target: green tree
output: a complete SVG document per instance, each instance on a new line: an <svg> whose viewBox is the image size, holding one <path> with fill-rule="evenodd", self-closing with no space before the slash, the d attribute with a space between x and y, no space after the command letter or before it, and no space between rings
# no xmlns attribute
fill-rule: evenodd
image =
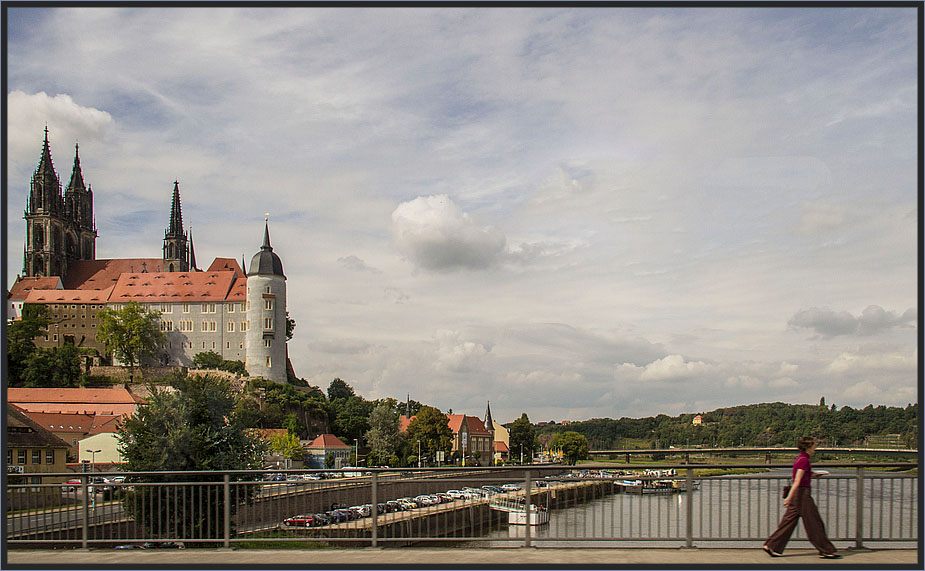
<svg viewBox="0 0 925 571"><path fill-rule="evenodd" d="M348 398L335 400L331 405L334 415L332 426L332 432L346 441L362 438L364 434L369 428L369 418L372 409L373 403L366 401L357 395Z"/></svg>
<svg viewBox="0 0 925 571"><path fill-rule="evenodd" d="M216 351L199 352L193 357L192 362L195 368L206 369L218 369L222 366L223 358Z"/></svg>
<svg viewBox="0 0 925 571"><path fill-rule="evenodd" d="M28 356L20 373L22 381L29 387L73 387L79 385L82 377L80 350L70 343L65 343L62 347L46 349L38 348Z"/></svg>
<svg viewBox="0 0 925 571"><path fill-rule="evenodd" d="M165 341L165 334L160 330L159 321L160 312L144 310L137 302L129 302L120 310L105 308L96 313L100 321L96 337L118 360L129 365L132 376L136 362L140 364L154 356Z"/></svg>
<svg viewBox="0 0 925 571"><path fill-rule="evenodd" d="M563 455L564 461L569 465L575 465L578 460L588 459L589 446L587 438L583 435L574 431L568 431L556 435L551 444L551 448L561 450Z"/></svg>
<svg viewBox="0 0 925 571"><path fill-rule="evenodd" d="M259 469L266 446L260 437L241 425L235 413L235 400L228 380L205 376L176 378L173 392L151 386L151 393L144 403L139 404L136 413L124 421L117 436L121 453L125 459L124 470L128 473L140 471L210 471ZM123 508L139 523L147 528L153 537L185 529L188 537L219 538L224 528L224 497L221 475L175 474L159 476L128 476L127 481L176 482L170 487L136 486L123 497ZM253 496L257 489L251 486L234 486L235 499L228 508L233 515L241 502ZM232 481L247 480L249 476L231 474ZM166 495L172 495L172 501L153 501ZM182 509L175 509L175 501L184 504ZM210 509L199 509L197 501Z"/></svg>
<svg viewBox="0 0 925 571"><path fill-rule="evenodd" d="M298 437L293 433L288 431L284 434L276 434L271 438L269 446L270 451L277 453L290 460L298 461L304 459L304 451Z"/></svg>
<svg viewBox="0 0 925 571"><path fill-rule="evenodd" d="M355 396L354 389L348 384L340 378L334 378L330 384L327 391L327 396L330 401L334 401L341 398L346 399Z"/></svg>
<svg viewBox="0 0 925 571"><path fill-rule="evenodd" d="M44 335L50 322L46 306L42 304L23 304L22 315L20 319L10 323L7 328L7 381L9 386L23 382L22 373L28 359L36 350L34 340L40 333Z"/></svg>
<svg viewBox="0 0 925 571"><path fill-rule="evenodd" d="M447 416L438 409L424 405L409 424L407 431L407 442L412 445L412 452L417 452L416 444L419 440L421 444L421 454L425 457L433 457L436 451L442 450L449 455L452 445L452 432L449 426Z"/></svg>
<svg viewBox="0 0 925 571"><path fill-rule="evenodd" d="M534 454L536 440L536 432L526 413L522 413L521 417L513 422L509 430L509 448L512 459L519 456L522 450L523 457L527 462L531 461Z"/></svg>
<svg viewBox="0 0 925 571"><path fill-rule="evenodd" d="M399 429L399 416L395 410L393 405L388 402L382 402L371 412L368 423L370 427L365 434L365 440L370 449L370 458L376 464L390 464L392 458L400 448L402 435Z"/></svg>
<svg viewBox="0 0 925 571"><path fill-rule="evenodd" d="M288 312L286 312L286 340L288 341L292 339L294 331L296 324L295 320L290 317Z"/></svg>

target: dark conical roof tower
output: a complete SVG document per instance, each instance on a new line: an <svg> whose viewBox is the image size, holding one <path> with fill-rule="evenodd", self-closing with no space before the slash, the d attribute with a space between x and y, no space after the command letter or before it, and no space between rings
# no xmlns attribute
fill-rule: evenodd
<svg viewBox="0 0 925 571"><path fill-rule="evenodd" d="M172 200L170 218L167 234L169 236L176 236L183 233L182 216L181 205L178 185L178 181L175 181Z"/></svg>
<svg viewBox="0 0 925 571"><path fill-rule="evenodd" d="M490 402L487 402L486 412L484 422L486 429L493 432L493 422L490 409Z"/></svg>
<svg viewBox="0 0 925 571"><path fill-rule="evenodd" d="M187 235L183 229L182 215L178 181L175 180L173 192L169 225L165 233L163 249L164 271L171 272L179 272L190 271L190 252Z"/></svg>
<svg viewBox="0 0 925 571"><path fill-rule="evenodd" d="M75 143L75 156L70 181L67 187L67 193L76 190L85 191L86 188L82 174L79 157L79 145Z"/></svg>

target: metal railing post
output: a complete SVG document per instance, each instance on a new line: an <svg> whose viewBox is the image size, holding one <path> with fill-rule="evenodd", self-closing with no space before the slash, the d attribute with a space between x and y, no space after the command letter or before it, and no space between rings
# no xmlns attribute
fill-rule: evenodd
<svg viewBox="0 0 925 571"><path fill-rule="evenodd" d="M82 549L88 549L89 529L89 513L90 505L89 498L89 487L88 483L89 479L88 475L81 475L81 486L83 498L82 531Z"/></svg>
<svg viewBox="0 0 925 571"><path fill-rule="evenodd" d="M693 469L689 467L686 470L686 537L685 548L693 548Z"/></svg>
<svg viewBox="0 0 925 571"><path fill-rule="evenodd" d="M230 548L230 518L231 514L230 495L230 476L227 472L223 477L224 514L223 537L223 548Z"/></svg>
<svg viewBox="0 0 925 571"><path fill-rule="evenodd" d="M531 547L531 474L529 470L525 470L525 483L524 487L525 493L525 515L526 519L525 524L525 538L524 547Z"/></svg>
<svg viewBox="0 0 925 571"><path fill-rule="evenodd" d="M377 488L378 472L374 471L373 470L371 480L371 547L377 547L378 539L378 492Z"/></svg>
<svg viewBox="0 0 925 571"><path fill-rule="evenodd" d="M855 549L863 549L863 511L864 489L864 470L863 466L856 467L857 494L856 497L856 528Z"/></svg>

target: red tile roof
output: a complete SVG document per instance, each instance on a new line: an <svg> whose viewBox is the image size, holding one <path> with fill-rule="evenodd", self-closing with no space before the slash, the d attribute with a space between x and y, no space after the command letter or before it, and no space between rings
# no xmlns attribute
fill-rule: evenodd
<svg viewBox="0 0 925 571"><path fill-rule="evenodd" d="M471 434L490 435L489 431L485 429L484 423L476 417L464 415L446 415L448 420L448 425L454 434L458 433L464 420L465 420ZM403 432L407 431L408 427L415 416L409 418L404 415L400 415L399 420L399 430Z"/></svg>
<svg viewBox="0 0 925 571"><path fill-rule="evenodd" d="M60 412L94 414L109 416L128 414L133 414L137 402L143 400L124 388L7 388L7 401L29 412Z"/></svg>
<svg viewBox="0 0 925 571"><path fill-rule="evenodd" d="M212 263L206 271L210 272L219 271L234 271L237 277L241 278L246 277L245 274L240 265L234 258L215 258Z"/></svg>
<svg viewBox="0 0 925 571"><path fill-rule="evenodd" d="M126 258L119 259L78 260L71 263L64 279L64 289L106 289L116 284L120 275L124 273L139 272L163 272L163 260L159 258Z"/></svg>
<svg viewBox="0 0 925 571"><path fill-rule="evenodd" d="M495 441L494 444L494 451L497 452L509 452L509 449L507 445L502 441Z"/></svg>
<svg viewBox="0 0 925 571"><path fill-rule="evenodd" d="M7 404L7 446L30 447L48 446L58 448L70 448L70 445L37 423L26 414L24 410L12 404ZM10 427L30 429L26 432L9 430Z"/></svg>
<svg viewBox="0 0 925 571"><path fill-rule="evenodd" d="M34 290L59 290L64 288L61 279L56 277L19 277L10 290L8 295L9 299L20 300L26 299L29 293Z"/></svg>
<svg viewBox="0 0 925 571"><path fill-rule="evenodd" d="M332 434L321 434L306 448L317 449L332 449L336 448L349 449L350 447L342 442L339 438Z"/></svg>
<svg viewBox="0 0 925 571"><path fill-rule="evenodd" d="M106 432L116 432L118 421L124 415L98 415L90 411L77 413L63 412L47 412L25 411L28 416L44 428L53 432L81 432L89 434L94 434Z"/></svg>
<svg viewBox="0 0 925 571"><path fill-rule="evenodd" d="M218 271L216 272L173 272L141 273L124 273L120 275L109 300L112 303L122 303L131 301L142 302L162 302L167 303L224 301L231 290L232 285L236 280L234 271Z"/></svg>
<svg viewBox="0 0 925 571"><path fill-rule="evenodd" d="M113 288L112 287L102 290L66 290L62 289L42 290L31 290L24 301L26 303L54 303L58 302L65 303L106 303L109 298Z"/></svg>

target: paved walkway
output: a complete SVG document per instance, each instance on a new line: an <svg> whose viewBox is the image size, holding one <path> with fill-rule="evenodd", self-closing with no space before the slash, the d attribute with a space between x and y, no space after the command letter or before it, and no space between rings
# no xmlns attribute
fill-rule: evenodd
<svg viewBox="0 0 925 571"><path fill-rule="evenodd" d="M776 566L855 565L873 567L904 566L921 570L922 564L915 549L864 550L860 551L842 550L840 560L823 560L811 549L788 549L783 557L772 558L759 549L679 548L580 548L570 549L548 548L374 548L301 550L215 549L154 550L108 550L99 549L77 550L13 550L7 552L7 568L23 565L52 567L58 569L95 565L122 566L154 565L187 568L198 566L221 567L225 565L245 566L292 565L319 567L330 565L343 565L376 567L421 565L486 566L524 565L535 566L589 566L680 565L684 566L711 565L752 566L760 563Z"/></svg>

